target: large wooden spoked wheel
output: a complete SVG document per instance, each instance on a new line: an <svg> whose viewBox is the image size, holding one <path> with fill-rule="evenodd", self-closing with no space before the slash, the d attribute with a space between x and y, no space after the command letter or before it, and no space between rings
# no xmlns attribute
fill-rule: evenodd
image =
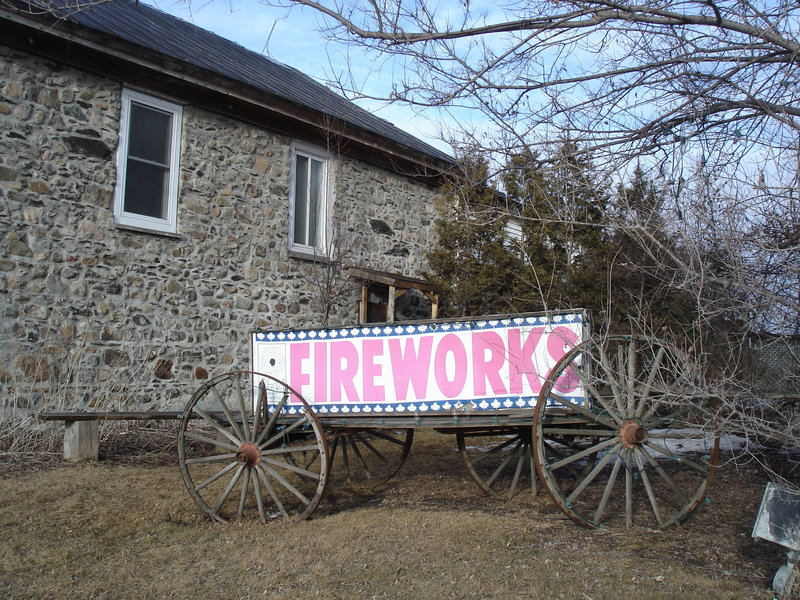
<svg viewBox="0 0 800 600"><path fill-rule="evenodd" d="M457 445L462 462L468 474L485 494L509 499L519 492L528 491L536 494L536 480L531 441L531 431L529 426L521 427L465 429L456 433Z"/></svg>
<svg viewBox="0 0 800 600"><path fill-rule="evenodd" d="M585 342L569 350L547 376L537 402L533 427L534 451L537 470L548 492L563 512L578 523L588 526L629 527L633 526L664 527L680 522L697 510L704 500L718 459L719 436L715 426L714 407L704 391L701 373L689 356L669 344L654 339L635 337L612 337L599 341ZM587 405L578 396L579 385L586 392Z"/></svg>
<svg viewBox="0 0 800 600"><path fill-rule="evenodd" d="M375 486L385 483L395 475L407 458L413 441L414 430L405 428L396 429L388 428L348 428L333 431L329 434L328 443L330 451L331 481L335 483L344 480L350 484Z"/></svg>
<svg viewBox="0 0 800 600"><path fill-rule="evenodd" d="M319 504L326 486L328 471L328 452L326 440L320 423L304 399L285 384L267 375L250 372L233 372L210 379L195 392L185 409L178 435L178 449L181 472L190 494L199 507L212 519L223 522L232 518L242 519L247 514L256 514L262 522L278 517L297 519L307 518Z"/></svg>

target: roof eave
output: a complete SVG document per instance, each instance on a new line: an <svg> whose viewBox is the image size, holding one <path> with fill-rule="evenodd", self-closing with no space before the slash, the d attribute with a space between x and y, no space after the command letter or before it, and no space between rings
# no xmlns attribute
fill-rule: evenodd
<svg viewBox="0 0 800 600"><path fill-rule="evenodd" d="M410 148L348 123L337 121L333 133L330 115L288 101L283 98L194 65L180 62L113 36L43 15L28 15L0 8L2 22L15 24L19 30L0 25L1 38L8 44L66 63L129 83L155 88L170 95L185 95L190 90L204 90L204 94L191 96L191 102L230 116L233 109L237 107L236 118L255 123L269 121L271 129L276 127L275 116L288 119L293 123L280 132L290 135L302 132L312 141L324 141L334 134L341 152L435 185L440 185L444 174L452 170L454 164ZM99 54L113 60L104 63L87 59ZM138 78L121 77L121 73L131 74L138 71ZM120 65L127 66L131 71L119 70ZM261 118L247 110L261 112ZM375 149L384 156L376 155Z"/></svg>

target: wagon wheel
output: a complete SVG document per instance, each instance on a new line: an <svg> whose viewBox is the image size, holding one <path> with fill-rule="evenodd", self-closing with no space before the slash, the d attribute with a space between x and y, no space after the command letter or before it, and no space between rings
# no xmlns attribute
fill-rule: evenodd
<svg viewBox="0 0 800 600"><path fill-rule="evenodd" d="M178 434L178 453L183 478L193 499L209 517L222 522L235 516L241 520L246 512L257 513L262 522L275 517L303 519L308 517L320 502L326 485L328 470L328 450L322 427L304 399L283 383L269 376L250 372L234 372L211 379L198 389L187 404Z"/></svg>
<svg viewBox="0 0 800 600"><path fill-rule="evenodd" d="M378 485L387 482L400 468L408 456L413 440L414 429L349 428L338 430L328 437L331 477L333 481L344 478L348 483Z"/></svg>
<svg viewBox="0 0 800 600"><path fill-rule="evenodd" d="M573 348L556 364L546 379L537 402L533 427L534 451L537 470L548 492L561 509L573 520L586 526L650 526L665 527L683 520L699 508L705 496L718 460L719 434L715 427L714 405L704 392L699 370L686 354L664 342L640 337L612 337L599 342L589 341ZM585 391L590 403L584 405L579 383Z"/></svg>
<svg viewBox="0 0 800 600"><path fill-rule="evenodd" d="M456 432L457 445L462 462L467 472L482 491L489 495L500 497L511 498L518 492L528 490L536 494L536 477L531 442L531 427L509 428L496 428L467 429Z"/></svg>

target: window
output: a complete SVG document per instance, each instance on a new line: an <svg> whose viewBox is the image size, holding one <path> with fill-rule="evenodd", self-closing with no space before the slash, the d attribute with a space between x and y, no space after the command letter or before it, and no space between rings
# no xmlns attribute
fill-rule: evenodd
<svg viewBox="0 0 800 600"><path fill-rule="evenodd" d="M330 156L326 153L306 146L294 145L292 149L292 185L290 193L290 250L317 256L327 256L328 233L329 180Z"/></svg>
<svg viewBox="0 0 800 600"><path fill-rule="evenodd" d="M522 222L517 218L513 216L509 216L504 226L504 237L503 242L507 249L521 253L523 248L524 236L522 226Z"/></svg>
<svg viewBox="0 0 800 600"><path fill-rule="evenodd" d="M177 213L178 179L182 110L180 106L133 91L123 89L120 123L120 141L117 157L117 183L115 191L114 217L118 224L140 229L172 233L177 231Z"/></svg>

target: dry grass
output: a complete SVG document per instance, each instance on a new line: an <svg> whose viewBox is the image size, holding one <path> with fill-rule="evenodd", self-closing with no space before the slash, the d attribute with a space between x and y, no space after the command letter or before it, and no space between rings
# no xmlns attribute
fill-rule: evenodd
<svg viewBox="0 0 800 600"><path fill-rule="evenodd" d="M544 495L505 504L482 496L462 470L451 438L430 432L420 432L404 467L392 482L376 491L340 488L329 493L311 520L297 523L272 522L265 526L254 520L224 525L208 523L190 500L168 446L164 454L128 459L118 447L112 457L94 464L37 466L26 457L6 461L5 476L0 482L0 598L195 598L202 599L283 598L411 599L478 598L616 599L631 596L648 599L767 599L772 574L786 559L781 547L749 537L765 482L759 472L751 468L739 472L729 464L712 487L711 505L684 526L662 531L640 530L620 531L582 530L562 516Z"/></svg>

